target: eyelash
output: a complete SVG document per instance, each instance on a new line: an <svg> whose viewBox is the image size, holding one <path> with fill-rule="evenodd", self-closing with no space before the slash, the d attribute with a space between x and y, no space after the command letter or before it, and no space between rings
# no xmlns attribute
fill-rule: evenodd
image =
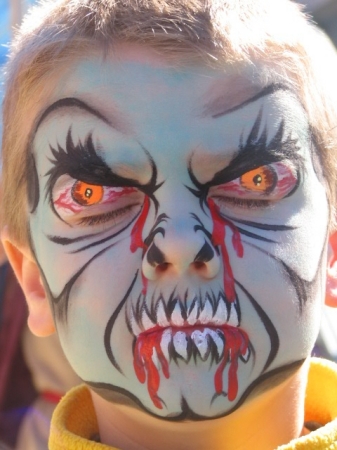
<svg viewBox="0 0 337 450"><path fill-rule="evenodd" d="M106 223L123 215L127 213L133 209L136 205L137 204L132 204L134 205L129 205L125 207L115 211L111 211L107 213L99 215L89 217L85 217L81 219L78 223L79 225L92 226L93 226Z"/></svg>
<svg viewBox="0 0 337 450"><path fill-rule="evenodd" d="M229 204L243 209L255 209L266 208L271 207L273 203L270 201L266 200L244 199L240 198L226 197L214 196L213 198L220 202L221 203Z"/></svg>

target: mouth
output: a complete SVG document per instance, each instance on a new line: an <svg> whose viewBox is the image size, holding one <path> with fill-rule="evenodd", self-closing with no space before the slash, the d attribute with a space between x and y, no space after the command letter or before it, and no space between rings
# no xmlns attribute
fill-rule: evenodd
<svg viewBox="0 0 337 450"><path fill-rule="evenodd" d="M182 298L173 291L167 300L162 294L155 302L152 298L150 306L147 305L145 296L140 295L135 305L132 304L126 317L126 319L129 330L135 337L156 327L166 328L171 327L176 328L203 325L214 327L227 325L233 327L240 327L240 308L237 298L231 302L227 300L223 291L216 294L212 291L208 292L204 295L196 295L191 298L186 291Z"/></svg>
<svg viewBox="0 0 337 450"><path fill-rule="evenodd" d="M182 300L173 293L166 303L162 295L148 307L145 303L145 298L140 296L136 304L131 306L127 315L128 328L135 338L134 345L134 368L136 376L141 383L147 382L148 391L154 405L159 409L163 409L163 401L159 398L158 393L162 376L170 378L169 364L173 362L179 365L179 361L189 364L192 360L197 367L197 360L204 362L209 361L208 371L213 364L217 365L213 379L215 392L215 397L220 395L227 396L229 401L235 400L238 390L237 370L239 358L244 364L249 361L251 354L249 339L245 331L239 328L240 322L240 311L237 299L232 302L227 301L222 291L217 296L213 292L205 294L203 301L197 295L189 303L187 292ZM224 389L224 370L228 367L226 393Z"/></svg>

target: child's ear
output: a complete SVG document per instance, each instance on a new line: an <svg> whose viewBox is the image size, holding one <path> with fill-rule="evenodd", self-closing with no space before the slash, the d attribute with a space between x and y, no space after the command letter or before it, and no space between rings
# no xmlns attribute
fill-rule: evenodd
<svg viewBox="0 0 337 450"><path fill-rule="evenodd" d="M333 307L337 307L337 231L336 231L330 235L329 240L328 256L327 275L326 295L325 300L326 305Z"/></svg>
<svg viewBox="0 0 337 450"><path fill-rule="evenodd" d="M28 326L33 333L38 336L47 336L55 332L55 327L49 302L43 285L41 279L39 269L27 245L17 245L10 237L6 226L1 234L1 239L8 259L13 269L26 298L28 305L29 312L28 321Z"/></svg>

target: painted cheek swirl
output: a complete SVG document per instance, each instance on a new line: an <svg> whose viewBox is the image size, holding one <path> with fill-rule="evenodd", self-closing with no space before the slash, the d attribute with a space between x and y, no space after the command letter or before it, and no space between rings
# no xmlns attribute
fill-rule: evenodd
<svg viewBox="0 0 337 450"><path fill-rule="evenodd" d="M139 248L145 251L147 247L143 239L143 229L146 221L150 206L150 202L148 196L145 196L143 208L139 216L132 229L131 234L131 240L130 249L132 253L136 252ZM146 295L147 287L147 279L142 272L142 281L143 285L142 294Z"/></svg>
<svg viewBox="0 0 337 450"><path fill-rule="evenodd" d="M226 232L226 226L232 231L232 245L238 257L243 258L243 248L240 234L236 227L229 221L220 215L218 206L217 206L212 198L208 198L208 203L213 223L212 242L214 246L220 246L223 260L224 272L223 278L225 294L229 302L234 302L236 296L235 292L233 272L230 264L229 257L225 242Z"/></svg>

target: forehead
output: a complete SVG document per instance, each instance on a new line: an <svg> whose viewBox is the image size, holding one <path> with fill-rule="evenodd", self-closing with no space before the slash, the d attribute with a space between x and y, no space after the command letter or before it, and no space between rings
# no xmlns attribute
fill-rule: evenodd
<svg viewBox="0 0 337 450"><path fill-rule="evenodd" d="M130 101L134 103L138 100L146 99L155 99L158 103L164 100L167 106L173 103L174 99L169 102L167 97L173 90L178 94L183 96L182 100L187 98L197 106L199 101L207 104L208 100L216 113L216 107L229 109L257 93L261 88L257 74L264 70L262 66L256 70L253 66L238 64L224 66L218 69L212 69L204 64L177 67L168 64L164 56L160 56L150 49L129 45L120 45L113 54L103 59L101 55L95 54L78 60L72 64L59 80L53 95L54 99L75 94L86 97L94 93L104 105L113 97L116 105L127 105ZM185 106L181 100L180 107ZM221 100L220 104L216 103Z"/></svg>
<svg viewBox="0 0 337 450"><path fill-rule="evenodd" d="M40 117L37 128L44 122L52 122L52 126L47 128L60 131L60 117L66 122L78 120L82 123L97 122L97 118L101 119L121 133L141 139L145 135L150 136L155 128L159 134L174 130L176 135L188 134L187 127L196 134L201 124L209 124L215 118L227 116L234 134L242 131L242 124L245 120L250 121L262 104L267 116L271 114L279 117L287 115L290 120L303 122L303 111L298 100L288 87L273 81L266 67L238 64L224 66L218 69L212 69L202 64L191 67L172 67L160 56L150 49L128 45L117 47L115 54L104 59L98 54L79 59L69 66L57 81L52 93L40 106ZM74 106L60 107L58 100L74 97L90 107L85 110ZM267 87L260 82L262 78L271 80ZM89 114L89 109L99 114ZM278 90L277 95L269 95Z"/></svg>
<svg viewBox="0 0 337 450"><path fill-rule="evenodd" d="M187 113L204 114L210 115L231 110L260 92L267 82L261 80L269 79L268 84L276 83L275 74L263 62L249 65L242 63L224 64L215 69L202 62L198 65L188 66L173 66L168 63L164 56L156 54L152 49L131 45L121 44L114 52L105 58L96 53L78 59L65 70L63 70L60 78L55 78L56 84L52 94L48 96L42 108L60 98L78 96L82 99L101 104L101 108L108 115L119 109L121 111L142 102L154 102L165 109L176 108ZM144 108L143 114L151 108Z"/></svg>

